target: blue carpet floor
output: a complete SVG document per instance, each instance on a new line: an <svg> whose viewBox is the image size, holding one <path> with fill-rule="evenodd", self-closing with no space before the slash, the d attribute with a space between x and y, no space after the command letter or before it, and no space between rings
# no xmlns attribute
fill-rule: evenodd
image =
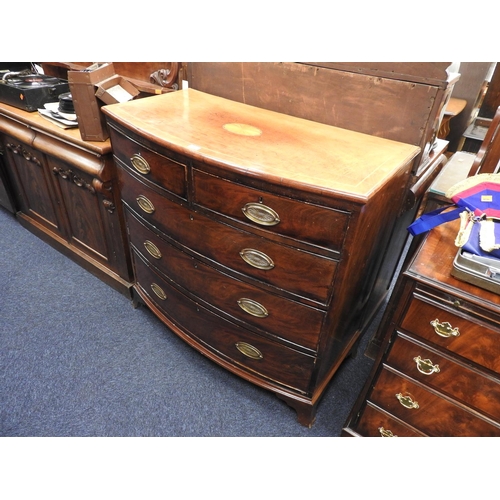
<svg viewBox="0 0 500 500"><path fill-rule="evenodd" d="M236 377L205 358L175 336L145 307L133 308L130 301L22 227L12 214L0 208L0 436L50 436L54 437L107 436L134 436L301 437L338 436L359 391L367 378L372 361L363 355L365 344L374 331L368 331L361 343L358 356L346 360L330 385L318 409L316 422L311 429L300 425L293 410L273 394Z"/></svg>

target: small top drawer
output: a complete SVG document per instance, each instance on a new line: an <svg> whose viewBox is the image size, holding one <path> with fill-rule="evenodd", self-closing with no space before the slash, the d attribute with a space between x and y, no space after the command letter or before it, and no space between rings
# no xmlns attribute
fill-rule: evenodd
<svg viewBox="0 0 500 500"><path fill-rule="evenodd" d="M194 202L218 213L263 229L268 229L279 234L307 242L336 251L341 251L349 223L350 214L344 211L332 209L294 200L264 192L222 179L194 169L193 173L194 189Z"/></svg>
<svg viewBox="0 0 500 500"><path fill-rule="evenodd" d="M437 304L433 304L414 296L407 312L401 323L401 327L405 330L472 361L500 374L500 332L484 323L464 315L455 314Z"/></svg>
<svg viewBox="0 0 500 500"><path fill-rule="evenodd" d="M110 138L112 143L114 155L128 168L146 180L185 199L187 198L187 159L179 156L174 158L173 155L167 156L161 155L151 150L127 137L110 127Z"/></svg>

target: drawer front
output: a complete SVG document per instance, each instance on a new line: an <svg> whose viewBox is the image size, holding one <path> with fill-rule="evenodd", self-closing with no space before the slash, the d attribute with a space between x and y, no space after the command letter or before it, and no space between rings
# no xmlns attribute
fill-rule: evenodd
<svg viewBox="0 0 500 500"><path fill-rule="evenodd" d="M188 298L164 280L134 252L134 263L140 288L165 315L171 321L183 331L226 361L273 381L304 393L308 391L309 383L314 368L315 358L304 354L264 338L219 317Z"/></svg>
<svg viewBox="0 0 500 500"><path fill-rule="evenodd" d="M171 157L164 156L152 151L119 133L110 127L110 136L113 147L114 155L128 168L148 182L151 182L162 189L166 189L172 193L186 199L187 195L187 159L180 157Z"/></svg>
<svg viewBox="0 0 500 500"><path fill-rule="evenodd" d="M344 211L330 209L277 196L241 185L195 170L193 174L195 202L211 210L262 229L267 229L280 234L340 252L344 241L348 226L350 215Z"/></svg>
<svg viewBox="0 0 500 500"><path fill-rule="evenodd" d="M380 374L372 391L370 399L374 404L426 434L433 437L492 436L500 436L500 428L491 423L479 418L460 407L446 400L418 385L384 368Z"/></svg>
<svg viewBox="0 0 500 500"><path fill-rule="evenodd" d="M431 304L414 296L406 314L401 324L402 328L423 338L435 344L496 372L500 374L500 333L495 329L479 323L473 319L466 316L464 317L441 308L437 305Z"/></svg>
<svg viewBox="0 0 500 500"><path fill-rule="evenodd" d="M165 198L141 183L132 180L125 170L120 171L122 197L126 204L138 213L149 223L182 245L229 269L271 285L296 295L308 298L324 304L328 301L337 263L333 260L278 244L266 239L214 221L183 206ZM146 199L146 211L142 208L144 204Z"/></svg>
<svg viewBox="0 0 500 500"><path fill-rule="evenodd" d="M367 404L364 409L360 418L356 424L355 423L354 431L364 437L418 437L422 435L391 416L375 408L369 404Z"/></svg>
<svg viewBox="0 0 500 500"><path fill-rule="evenodd" d="M194 258L163 240L134 217L131 213L127 211L127 223L129 227L131 243L151 264L176 283L209 304L254 328L266 331L276 336L316 351L324 315L322 311L269 293L249 284L237 280Z"/></svg>
<svg viewBox="0 0 500 500"><path fill-rule="evenodd" d="M390 366L431 387L478 410L496 420L500 421L500 385L499 381L459 364L448 358L441 356L435 351L429 350L420 345L398 335L386 361Z"/></svg>

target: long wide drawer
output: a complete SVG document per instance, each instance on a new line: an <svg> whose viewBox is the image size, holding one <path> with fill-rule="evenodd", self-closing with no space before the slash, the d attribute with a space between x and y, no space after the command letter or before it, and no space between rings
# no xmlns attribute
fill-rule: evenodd
<svg viewBox="0 0 500 500"><path fill-rule="evenodd" d="M127 210L127 223L129 227L131 243L151 264L173 281L202 300L251 327L266 331L277 337L316 351L325 312L270 293L259 288L231 277L200 261L168 243L143 224Z"/></svg>
<svg viewBox="0 0 500 500"><path fill-rule="evenodd" d="M401 324L402 328L435 344L500 374L500 332L494 328L467 316L453 313L443 306L431 303L418 297L414 296Z"/></svg>
<svg viewBox="0 0 500 500"><path fill-rule="evenodd" d="M474 412L469 412L462 407L429 391L423 387L385 368L380 373L370 396L370 401L384 410L426 434L433 437L490 436L500 436L500 427L488 421L478 417Z"/></svg>
<svg viewBox="0 0 500 500"><path fill-rule="evenodd" d="M134 252L134 262L139 288L164 313L165 317L176 325L204 347L209 349L220 357L231 363L272 381L307 394L315 363L315 357L304 354L244 329L212 313L204 307L188 298L154 271L139 255Z"/></svg>
<svg viewBox="0 0 500 500"><path fill-rule="evenodd" d="M340 252L344 242L350 218L350 214L346 211L336 210L278 196L222 179L193 169L194 202L214 211L262 229L270 229L274 232L280 234Z"/></svg>
<svg viewBox="0 0 500 500"><path fill-rule="evenodd" d="M322 304L328 304L338 261L289 247L215 221L184 206L168 199L133 178L124 170L120 169L122 196L125 203L149 223L180 244L224 267L302 297L309 298Z"/></svg>

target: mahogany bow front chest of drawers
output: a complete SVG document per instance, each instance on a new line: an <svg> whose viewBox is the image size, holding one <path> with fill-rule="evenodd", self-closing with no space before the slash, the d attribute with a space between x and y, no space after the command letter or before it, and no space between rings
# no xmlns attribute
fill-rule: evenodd
<svg viewBox="0 0 500 500"><path fill-rule="evenodd" d="M500 296L456 279L450 273L457 249L453 243L459 227L455 224L446 224L432 230L401 276L380 326L385 333L384 343L371 375L357 401L343 431L344 436L434 436L500 436Z"/></svg>
<svg viewBox="0 0 500 500"><path fill-rule="evenodd" d="M383 253L402 202L412 163L419 151L417 147L332 127L234 102L190 89L168 94L104 107L118 171L135 271L135 293L170 329L203 354L239 376L277 394L297 411L300 423L311 426L318 402L330 379L358 339L366 302L370 294Z"/></svg>

